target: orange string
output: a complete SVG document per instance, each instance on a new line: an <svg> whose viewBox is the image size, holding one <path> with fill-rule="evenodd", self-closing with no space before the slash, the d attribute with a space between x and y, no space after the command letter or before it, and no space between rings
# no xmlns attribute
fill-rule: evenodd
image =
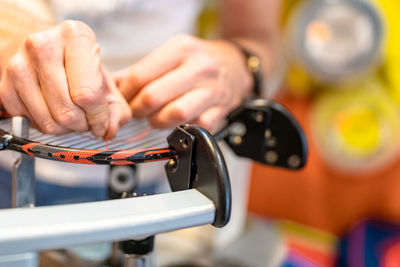
<svg viewBox="0 0 400 267"><path fill-rule="evenodd" d="M108 145L109 140L108 135L108 131L105 135L105 136L106 149L107 151L109 146Z"/></svg>

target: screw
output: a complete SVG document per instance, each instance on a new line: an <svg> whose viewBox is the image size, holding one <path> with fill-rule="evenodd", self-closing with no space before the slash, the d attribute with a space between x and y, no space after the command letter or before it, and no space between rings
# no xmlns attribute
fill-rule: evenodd
<svg viewBox="0 0 400 267"><path fill-rule="evenodd" d="M272 136L272 131L270 129L266 129L268 130L265 130L265 137L266 139L270 139Z"/></svg>
<svg viewBox="0 0 400 267"><path fill-rule="evenodd" d="M230 142L231 143L235 145L240 145L242 142L242 137L240 136L230 136L229 140Z"/></svg>
<svg viewBox="0 0 400 267"><path fill-rule="evenodd" d="M276 152L271 150L272 151L267 151L265 154L265 159L268 164L275 164L278 160L279 157L277 153Z"/></svg>
<svg viewBox="0 0 400 267"><path fill-rule="evenodd" d="M287 163L290 168L298 168L300 166L301 162L301 160L299 156L297 155L291 155L288 159Z"/></svg>
<svg viewBox="0 0 400 267"><path fill-rule="evenodd" d="M276 139L274 138L267 140L267 146L272 147L276 146Z"/></svg>
<svg viewBox="0 0 400 267"><path fill-rule="evenodd" d="M186 149L188 147L188 143L187 139L179 139L180 144L181 142L182 147Z"/></svg>
<svg viewBox="0 0 400 267"><path fill-rule="evenodd" d="M263 122L264 118L264 116L262 112L261 111L257 111L259 112L256 112L252 114L254 119L259 123Z"/></svg>
<svg viewBox="0 0 400 267"><path fill-rule="evenodd" d="M170 159L167 164L168 171L172 173L176 171L177 166L177 162L176 159Z"/></svg>
<svg viewBox="0 0 400 267"><path fill-rule="evenodd" d="M229 134L232 135L239 136L243 136L245 135L247 131L246 126L244 123L240 122L234 122L229 128Z"/></svg>

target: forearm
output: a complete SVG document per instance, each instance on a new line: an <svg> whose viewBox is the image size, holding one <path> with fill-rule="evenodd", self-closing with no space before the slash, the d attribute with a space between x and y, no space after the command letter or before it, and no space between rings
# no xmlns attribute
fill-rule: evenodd
<svg viewBox="0 0 400 267"><path fill-rule="evenodd" d="M16 52L22 43L29 34L46 28L52 24L53 19L50 11L42 0L0 0L0 77L4 66L12 55Z"/></svg>
<svg viewBox="0 0 400 267"><path fill-rule="evenodd" d="M279 24L281 12L281 0L223 0L221 3L221 25L222 27L221 32L222 38L233 41L259 57L261 61L263 74L266 77L270 76L276 66L277 56L279 53Z"/></svg>

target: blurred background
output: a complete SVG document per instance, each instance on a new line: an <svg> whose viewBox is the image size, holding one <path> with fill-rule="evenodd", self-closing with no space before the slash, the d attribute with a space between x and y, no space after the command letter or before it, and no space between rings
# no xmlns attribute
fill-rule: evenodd
<svg viewBox="0 0 400 267"><path fill-rule="evenodd" d="M289 266L400 266L400 164L399 160L400 56L400 3L394 0L288 0L283 2L281 32L276 73L268 79L266 87L269 96L286 106L296 116L307 135L309 146L309 160L305 169L299 172L274 169L255 164L252 169L248 207L249 217L260 216L282 239L285 252L281 259L281 265ZM210 2L200 22L200 35L211 36L215 33L212 24L218 19L212 11L214 4Z"/></svg>

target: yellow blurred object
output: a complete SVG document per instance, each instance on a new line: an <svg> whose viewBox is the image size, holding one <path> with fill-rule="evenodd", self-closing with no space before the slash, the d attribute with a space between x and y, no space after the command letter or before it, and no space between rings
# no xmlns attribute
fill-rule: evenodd
<svg viewBox="0 0 400 267"><path fill-rule="evenodd" d="M218 12L218 1L209 0L205 0L204 7L198 18L197 23L197 36L201 37L202 38L214 38L219 35L218 34L219 15Z"/></svg>
<svg viewBox="0 0 400 267"><path fill-rule="evenodd" d="M296 96L305 97L309 95L313 92L315 88L315 87L311 85L314 83L313 81L305 72L301 67L294 65L292 65L288 70L286 78L286 83L287 81L289 91Z"/></svg>
<svg viewBox="0 0 400 267"><path fill-rule="evenodd" d="M380 0L376 2L378 2L384 12L387 24L388 33L387 36L386 51L384 67L384 73L385 77L388 81L387 88L390 94L397 103L400 104L400 49L399 51L400 43L400 3L396 0Z"/></svg>
<svg viewBox="0 0 400 267"><path fill-rule="evenodd" d="M351 155L356 156L370 155L376 152L379 142L379 121L377 114L367 106L362 103L361 104L352 106L339 111L333 119L335 127L342 136L346 147L353 148L347 152Z"/></svg>
<svg viewBox="0 0 400 267"><path fill-rule="evenodd" d="M351 90L338 91L332 90L324 93L316 99L313 109L312 116L312 128L315 141L326 161L338 169L349 171L369 171L373 169L379 168L395 159L399 151L399 138L400 130L399 123L400 119L397 106L377 80L370 80Z"/></svg>
<svg viewBox="0 0 400 267"><path fill-rule="evenodd" d="M313 228L309 226L297 222L286 220L280 220L276 222L276 223L283 235L286 240L292 243L293 242L299 244L304 247L324 253L328 253L333 255L339 241L338 237L328 232L323 231L317 228Z"/></svg>

